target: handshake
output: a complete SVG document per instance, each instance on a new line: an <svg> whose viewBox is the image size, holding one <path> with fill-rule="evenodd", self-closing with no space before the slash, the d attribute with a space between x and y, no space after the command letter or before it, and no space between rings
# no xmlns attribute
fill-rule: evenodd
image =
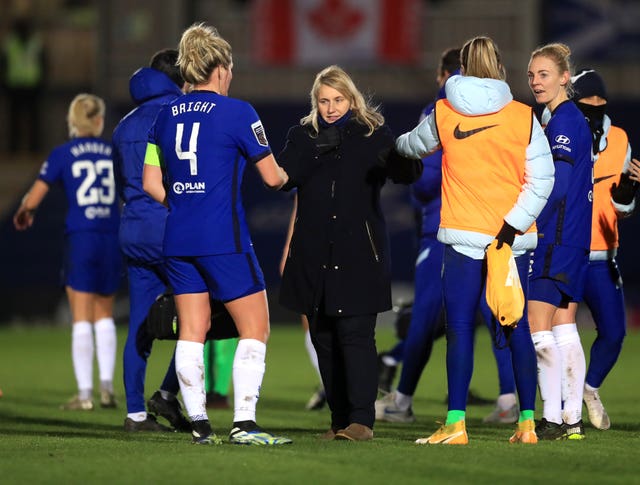
<svg viewBox="0 0 640 485"><path fill-rule="evenodd" d="M386 170L388 176L394 183L409 184L418 180L422 174L424 167L421 159L411 159L403 156L396 151L395 147L391 147L380 151L378 154L378 167Z"/></svg>

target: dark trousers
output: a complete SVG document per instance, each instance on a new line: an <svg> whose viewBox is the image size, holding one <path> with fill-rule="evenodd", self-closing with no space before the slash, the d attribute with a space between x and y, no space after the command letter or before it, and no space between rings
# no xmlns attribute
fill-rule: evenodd
<svg viewBox="0 0 640 485"><path fill-rule="evenodd" d="M343 429L353 422L373 428L375 417L375 410L374 406L377 395L378 380L377 375L377 354L375 339L376 314L371 314L346 317L334 317L320 314L309 316L311 338L317 353L320 371L325 389L328 404L331 410L331 426L333 430Z"/></svg>

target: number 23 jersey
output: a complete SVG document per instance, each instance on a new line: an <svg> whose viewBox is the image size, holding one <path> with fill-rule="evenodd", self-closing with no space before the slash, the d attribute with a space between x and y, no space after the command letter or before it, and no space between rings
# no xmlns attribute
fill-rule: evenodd
<svg viewBox="0 0 640 485"><path fill-rule="evenodd" d="M252 106L246 102L207 91L193 91L166 105L160 112L150 132L145 164L150 162L149 157L155 149L164 172L169 212L165 231L164 252L165 256L193 256L238 253L253 250L241 198L241 184L246 162L256 163L271 153L261 121Z"/></svg>
<svg viewBox="0 0 640 485"><path fill-rule="evenodd" d="M53 149L41 168L39 178L50 186L61 181L67 198L68 208L65 225L65 233L70 233L82 231L108 232L117 234L119 225L119 208L116 193L112 156L112 145L103 139L95 137L79 137Z"/></svg>

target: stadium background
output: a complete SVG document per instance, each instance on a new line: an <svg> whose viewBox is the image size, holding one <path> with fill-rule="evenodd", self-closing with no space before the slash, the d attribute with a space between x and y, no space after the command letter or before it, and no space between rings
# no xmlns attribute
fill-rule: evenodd
<svg viewBox="0 0 640 485"><path fill-rule="evenodd" d="M35 227L25 233L15 233L10 220L21 196L30 185L49 149L66 139L65 113L69 102L77 92L93 92L105 98L108 108L105 136L109 136L117 121L133 107L128 96L128 78L158 49L176 45L182 30L196 20L214 24L234 49L234 77L230 95L251 101L262 119L275 154L282 148L287 129L308 111L308 91L318 70L335 61L351 73L359 87L380 104L391 128L397 135L413 127L421 110L436 94L435 70L441 51L482 33L494 37L501 49L515 98L528 104L534 102L527 87L526 68L531 50L543 42L564 41L571 46L576 67L596 67L608 83L609 113L616 124L628 132L632 146L640 147L640 2L629 0L136 0L0 0L0 37L4 37L15 15L27 14L44 36L48 60L48 75L41 108L43 153L8 154L6 99L0 95L0 324L47 321L68 324L66 301L59 285L65 203L61 190L52 190L37 215ZM289 196L265 191L250 168L244 184L245 202L254 242L269 288L273 321L296 320L277 305L278 275L277 270L291 205ZM415 254L414 220L407 188L390 185L384 189L384 206L391 232L395 301L410 298ZM640 259L635 254L640 234L640 218L636 217L621 223L622 248L618 259L626 281L629 326L640 326ZM297 14L320 8L311 26L320 33L313 39L293 27L300 24ZM346 34L358 29L358 18L374 18L366 24L372 30L354 43ZM126 322L126 288L124 283L116 313L120 323Z"/></svg>

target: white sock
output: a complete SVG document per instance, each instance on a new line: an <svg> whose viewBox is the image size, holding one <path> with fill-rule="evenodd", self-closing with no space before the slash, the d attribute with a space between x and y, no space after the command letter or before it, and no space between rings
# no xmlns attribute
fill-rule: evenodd
<svg viewBox="0 0 640 485"><path fill-rule="evenodd" d="M204 384L204 344L196 342L181 340L177 341L175 353L175 359L176 371L179 382L183 400L187 413L193 421L208 419L206 411L206 400Z"/></svg>
<svg viewBox="0 0 640 485"><path fill-rule="evenodd" d="M567 424L573 424L581 420L582 412L584 384L586 375L586 363L583 348L581 344L580 337L575 323L570 323L553 326L553 333L556 343L561 355L562 365L562 398L564 402L562 415L564 420Z"/></svg>
<svg viewBox="0 0 640 485"><path fill-rule="evenodd" d="M398 365L398 361L394 358L389 355L383 355L382 357L382 361L385 365L390 366L396 366Z"/></svg>
<svg viewBox="0 0 640 485"><path fill-rule="evenodd" d="M320 373L317 354L312 342L309 330L305 330L305 347L309 356L311 363L319 377L321 382L322 381Z"/></svg>
<svg viewBox="0 0 640 485"><path fill-rule="evenodd" d="M146 420L147 418L147 414L144 410L140 412L134 413L128 413L127 416L129 418L135 422L142 422Z"/></svg>
<svg viewBox="0 0 640 485"><path fill-rule="evenodd" d="M513 393L508 393L506 394L502 394L498 397L497 402L497 406L502 410L508 410L512 408L516 403L516 395Z"/></svg>
<svg viewBox="0 0 640 485"><path fill-rule="evenodd" d="M94 352L92 324L87 321L79 321L72 324L72 358L75 375L79 392L80 399L90 399L92 395L93 385L93 362Z"/></svg>
<svg viewBox="0 0 640 485"><path fill-rule="evenodd" d="M266 344L256 339L241 339L238 343L234 357L233 370L234 405L234 422L251 420L249 421L256 421L256 405L259 398L259 394L265 369Z"/></svg>
<svg viewBox="0 0 640 485"><path fill-rule="evenodd" d="M113 381L116 357L117 345L116 327L113 318L109 317L100 319L94 323L94 327L96 347L96 351L101 387L109 392L113 392Z"/></svg>
<svg viewBox="0 0 640 485"><path fill-rule="evenodd" d="M593 393L599 390L599 388L594 387L585 382L584 389L584 391L591 393Z"/></svg>
<svg viewBox="0 0 640 485"><path fill-rule="evenodd" d="M396 390L395 393L395 403L398 408L403 411L408 410L412 406L412 402L413 398L411 395L406 395Z"/></svg>
<svg viewBox="0 0 640 485"><path fill-rule="evenodd" d="M552 331L540 331L532 334L532 338L536 352L537 357L538 377L538 383L540 391L540 396L543 403L543 417L549 421L558 424L562 424L562 398L561 389L562 385L561 380L562 371L561 354L557 347Z"/></svg>

